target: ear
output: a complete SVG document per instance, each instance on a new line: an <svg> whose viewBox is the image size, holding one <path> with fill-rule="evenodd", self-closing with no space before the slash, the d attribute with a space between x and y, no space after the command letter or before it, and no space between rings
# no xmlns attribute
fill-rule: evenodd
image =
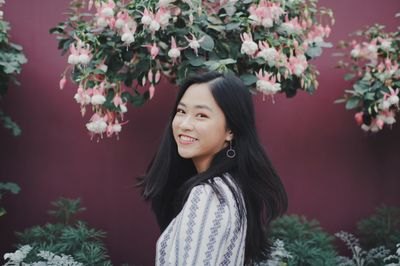
<svg viewBox="0 0 400 266"><path fill-rule="evenodd" d="M233 132L232 134L231 130L228 130L227 136L226 137L226 141L231 141L233 138Z"/></svg>

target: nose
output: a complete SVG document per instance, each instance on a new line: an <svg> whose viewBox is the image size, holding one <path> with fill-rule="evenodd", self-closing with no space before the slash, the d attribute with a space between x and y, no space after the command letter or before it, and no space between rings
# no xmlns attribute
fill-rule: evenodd
<svg viewBox="0 0 400 266"><path fill-rule="evenodd" d="M193 129L193 122L191 116L188 115L183 118L182 119L180 124L179 125L181 129L181 130L188 131Z"/></svg>

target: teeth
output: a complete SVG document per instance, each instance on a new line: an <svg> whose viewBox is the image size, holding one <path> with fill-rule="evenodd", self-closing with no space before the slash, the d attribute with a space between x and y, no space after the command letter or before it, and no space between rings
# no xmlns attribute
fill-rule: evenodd
<svg viewBox="0 0 400 266"><path fill-rule="evenodd" d="M195 139L190 137L184 136L180 136L180 140L181 139L184 141L188 141L193 142L197 140Z"/></svg>

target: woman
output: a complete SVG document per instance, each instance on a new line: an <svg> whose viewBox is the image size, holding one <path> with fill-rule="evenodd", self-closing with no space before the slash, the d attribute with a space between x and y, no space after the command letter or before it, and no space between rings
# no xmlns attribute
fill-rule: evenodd
<svg viewBox="0 0 400 266"><path fill-rule="evenodd" d="M287 195L281 182L259 141L256 131L252 96L240 79L232 75L212 72L190 78L181 86L159 149L151 163L145 176L140 183L143 188L143 197L150 201L160 227L163 232L157 242L156 265L248 265L264 259L268 255L269 246L266 235L269 223L276 217L287 210Z"/></svg>

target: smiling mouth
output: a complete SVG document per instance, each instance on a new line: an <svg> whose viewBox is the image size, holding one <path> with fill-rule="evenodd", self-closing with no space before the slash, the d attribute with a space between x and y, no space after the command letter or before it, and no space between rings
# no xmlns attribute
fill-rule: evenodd
<svg viewBox="0 0 400 266"><path fill-rule="evenodd" d="M187 143L193 143L199 140L195 138L194 138L184 135L180 135L178 136L180 141L181 142L186 144Z"/></svg>

